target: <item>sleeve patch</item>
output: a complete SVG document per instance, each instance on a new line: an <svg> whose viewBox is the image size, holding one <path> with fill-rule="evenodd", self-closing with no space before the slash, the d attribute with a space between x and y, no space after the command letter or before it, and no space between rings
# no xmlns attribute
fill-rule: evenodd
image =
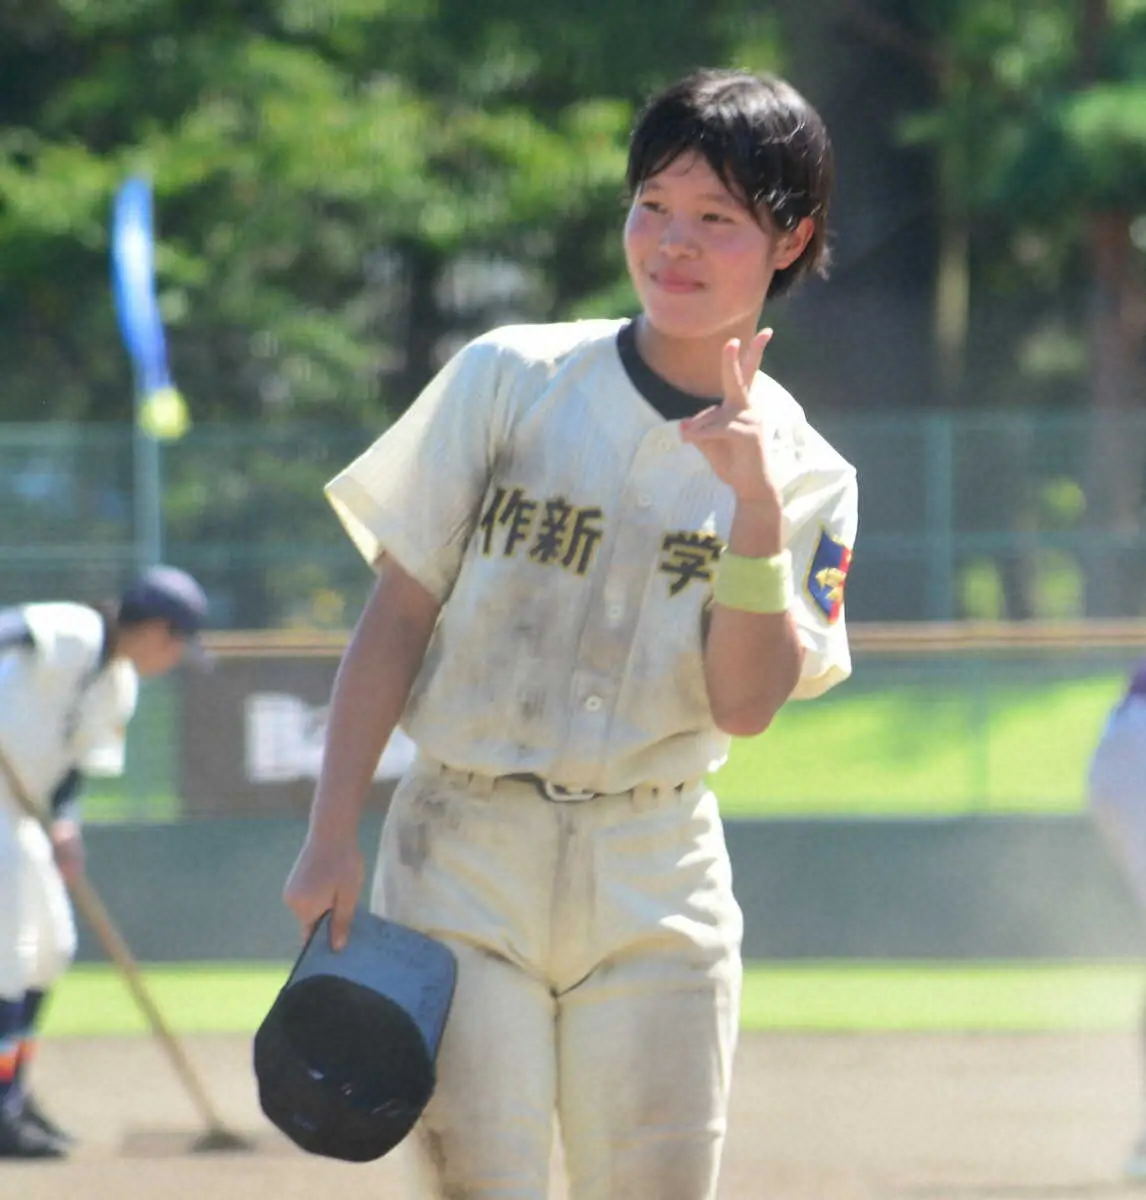
<svg viewBox="0 0 1146 1200"><path fill-rule="evenodd" d="M810 565L806 581L806 590L815 605L830 624L834 624L842 613L847 575L852 561L852 550L834 538L825 530L821 535Z"/></svg>

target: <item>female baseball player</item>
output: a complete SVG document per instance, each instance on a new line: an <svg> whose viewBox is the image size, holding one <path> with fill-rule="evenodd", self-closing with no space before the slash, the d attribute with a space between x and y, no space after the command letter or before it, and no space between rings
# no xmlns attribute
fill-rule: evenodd
<svg viewBox="0 0 1146 1200"><path fill-rule="evenodd" d="M1132 675L1123 694L1108 716L1090 762L1087 781L1089 809L1142 910L1146 914L1146 661L1142 661ZM1146 1131L1144 1127L1125 1165L1125 1174L1135 1181L1146 1181ZM1143 1012L1143 1038L1146 1043L1146 1016Z"/></svg>
<svg viewBox="0 0 1146 1200"><path fill-rule="evenodd" d="M525 1200L547 1196L552 1120L558 1117L573 1200L704 1200L715 1195L738 1022L741 926L716 800L704 781L727 758L730 736L761 733L790 696L816 697L851 672L841 604L857 520L855 470L811 427L799 405L758 367L771 331L756 332L765 301L824 265L832 150L820 117L793 88L776 78L708 71L686 78L649 102L631 135L624 251L641 307L638 318L499 329L462 349L387 433L328 485L332 506L379 577L337 673L324 758L307 836L284 891L304 930L333 908L332 940L342 941L364 875L356 834L366 789L389 731L400 720L420 751L395 793L382 836L371 907L445 941L458 953L458 985L438 1061L438 1086L413 1138L423 1194Z"/></svg>
<svg viewBox="0 0 1146 1200"><path fill-rule="evenodd" d="M176 667L204 620L208 601L193 578L171 567L156 567L142 574L107 611L75 603L34 603L0 612L0 835L0 1158L47 1158L63 1156L71 1139L49 1120L25 1088L25 1076L46 991L70 964L75 950L75 926L64 882L84 870L78 803L83 774L118 775L123 771L126 727L135 709L139 676L158 676ZM24 811L14 794L10 774L42 813L44 823Z"/></svg>

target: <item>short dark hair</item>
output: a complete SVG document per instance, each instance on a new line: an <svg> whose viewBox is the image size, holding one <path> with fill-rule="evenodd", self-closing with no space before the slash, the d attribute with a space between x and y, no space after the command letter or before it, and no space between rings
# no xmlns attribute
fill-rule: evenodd
<svg viewBox="0 0 1146 1200"><path fill-rule="evenodd" d="M630 195L635 195L643 184L687 152L700 153L728 189L760 220L762 208L781 231L792 231L805 216L814 219L815 231L798 260L774 275L768 295L779 296L812 271L826 276L830 257L826 227L834 173L832 147L824 122L814 108L789 84L776 76L733 70L704 70L691 74L651 98L639 114L630 139L627 178Z"/></svg>

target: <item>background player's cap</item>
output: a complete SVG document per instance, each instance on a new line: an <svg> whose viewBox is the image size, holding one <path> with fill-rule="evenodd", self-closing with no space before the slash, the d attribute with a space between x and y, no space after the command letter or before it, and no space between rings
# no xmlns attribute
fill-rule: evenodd
<svg viewBox="0 0 1146 1200"><path fill-rule="evenodd" d="M190 640L196 639L206 621L208 610L208 599L203 589L193 577L183 571L171 566L156 566L144 570L127 588L120 598L119 615L121 620L130 621L161 619L168 621L175 630Z"/></svg>
<svg viewBox="0 0 1146 1200"><path fill-rule="evenodd" d="M286 982L254 1037L253 1057L260 1104L265 1115L299 1147L314 1154L355 1162L374 1160L394 1148L411 1130L431 1096L436 1082L435 1061L455 987L456 965L453 953L438 941L360 909L355 912L346 946L337 953L330 948L329 913L317 923Z"/></svg>

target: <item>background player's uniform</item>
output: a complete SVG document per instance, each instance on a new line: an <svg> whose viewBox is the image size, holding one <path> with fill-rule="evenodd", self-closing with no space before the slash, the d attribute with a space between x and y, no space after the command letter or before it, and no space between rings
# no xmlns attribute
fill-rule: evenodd
<svg viewBox="0 0 1146 1200"><path fill-rule="evenodd" d="M396 791L384 830L372 895L374 910L448 941L459 955L458 989L439 1058L439 1085L416 1137L428 1181L441 1195L545 1197L552 1115L559 1113L573 1197L699 1200L714 1195L738 1020L741 927L717 805L704 779L726 759L730 739L713 724L704 678L703 639L717 563L733 518L735 497L646 397L629 326L613 320L499 330L469 345L443 370L399 422L328 486L329 499L368 562L386 552L443 604L442 612L402 720L420 755ZM788 393L761 373L751 391L770 424L769 465L784 502L784 531L798 581L792 609L807 654L797 696L817 696L851 671L841 600L857 522L854 470L814 431Z"/></svg>
<svg viewBox="0 0 1146 1200"><path fill-rule="evenodd" d="M42 603L6 611L9 636L0 650L0 747L32 797L49 816L52 796L73 771L109 776L123 772L126 727L135 707L138 683L134 667L122 659L104 663L105 625L101 615L87 606L70 603ZM0 1000L17 1001L29 990L46 989L68 966L74 954L76 937L71 907L44 829L21 809L0 776Z"/></svg>
<svg viewBox="0 0 1146 1200"><path fill-rule="evenodd" d="M1146 909L1146 662L1142 662L1132 677L1124 694L1108 716L1090 762L1087 785L1090 810L1144 913ZM1126 1173L1134 1179L1146 1180L1146 1130L1145 1126L1126 1164ZM1146 1015L1144 1011L1142 1035L1146 1041Z"/></svg>
<svg viewBox="0 0 1146 1200"><path fill-rule="evenodd" d="M1126 874L1142 907L1146 912L1146 663L1142 663L1133 676L1124 694L1109 715L1091 760L1088 776L1088 793L1091 810Z"/></svg>

